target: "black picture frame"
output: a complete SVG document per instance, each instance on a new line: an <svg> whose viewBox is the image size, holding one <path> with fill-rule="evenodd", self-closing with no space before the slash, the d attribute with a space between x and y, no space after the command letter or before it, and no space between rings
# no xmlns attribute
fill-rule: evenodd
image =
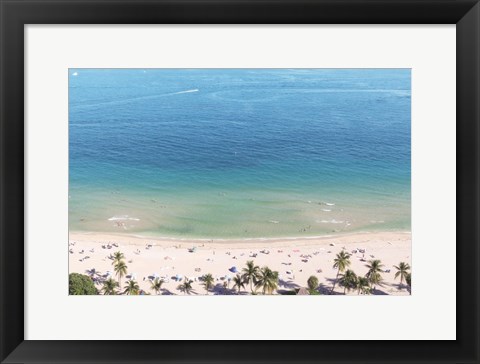
<svg viewBox="0 0 480 364"><path fill-rule="evenodd" d="M357 363L364 362L403 363L479 363L479 171L480 6L477 0L281 0L275 1L253 0L174 0L75 0L0 0L1 24L1 74L0 135L1 141L0 180L0 279L0 359L2 363L97 363L170 362L197 363L201 362L260 363L280 362ZM456 24L457 97L456 129L457 133L457 272L457 339L453 341L284 341L220 341L24 341L24 178L24 111L24 25L30 24L168 24ZM443 323L439 316L438 325Z"/></svg>

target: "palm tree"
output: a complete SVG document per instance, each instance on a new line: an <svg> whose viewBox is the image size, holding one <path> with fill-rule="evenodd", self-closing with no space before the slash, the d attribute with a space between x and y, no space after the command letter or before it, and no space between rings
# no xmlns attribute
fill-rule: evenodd
<svg viewBox="0 0 480 364"><path fill-rule="evenodd" d="M312 276L309 277L307 281L308 288L310 292L316 291L318 287L319 283L319 281L317 277L312 275Z"/></svg>
<svg viewBox="0 0 480 364"><path fill-rule="evenodd" d="M117 293L116 288L118 287L118 283L112 278L108 278L110 279L104 281L103 284L103 286L101 290L102 291L104 295L116 295Z"/></svg>
<svg viewBox="0 0 480 364"><path fill-rule="evenodd" d="M373 284L373 289L375 292L376 286L377 285L381 285L383 279L380 273L382 271L383 265L380 260L372 260L365 266L369 269L366 275L371 287Z"/></svg>
<svg viewBox="0 0 480 364"><path fill-rule="evenodd" d="M245 282L243 278L238 274L233 278L234 284L233 288L237 287L238 291L238 293L240 293L240 289L243 288L245 289Z"/></svg>
<svg viewBox="0 0 480 364"><path fill-rule="evenodd" d="M193 289L191 284L192 282L191 280L187 280L186 277L184 283L179 285L177 288L179 290L185 294L191 294L191 293Z"/></svg>
<svg viewBox="0 0 480 364"><path fill-rule="evenodd" d="M400 286L404 285L403 284L403 280L405 279L406 281L406 277L409 272L410 268L409 264L404 262L400 262L398 266L394 266L395 269L397 269L397 273L396 271L394 278L396 279L399 275L400 277Z"/></svg>
<svg viewBox="0 0 480 364"><path fill-rule="evenodd" d="M247 261L246 266L247 267L242 270L243 272L243 278L245 283L250 284L250 288L252 293L253 293L253 284L256 284L256 280L258 276L259 272L259 267L255 265L253 261Z"/></svg>
<svg viewBox="0 0 480 364"><path fill-rule="evenodd" d="M357 279L357 289L358 294L369 294L370 292L369 282L367 278L358 276Z"/></svg>
<svg viewBox="0 0 480 364"><path fill-rule="evenodd" d="M345 296L347 290L349 291L356 288L358 279L357 280L357 275L351 270L349 269L345 271L345 272L341 277L338 283L344 287L344 294Z"/></svg>
<svg viewBox="0 0 480 364"><path fill-rule="evenodd" d="M278 288L278 271L273 271L266 266L261 269L257 278L256 287L262 287L263 294L272 294L274 290Z"/></svg>
<svg viewBox="0 0 480 364"><path fill-rule="evenodd" d="M411 296L411 273L409 273L411 272L407 273L405 279L408 286L408 289Z"/></svg>
<svg viewBox="0 0 480 364"><path fill-rule="evenodd" d="M208 296L209 289L210 291L213 287L214 279L212 275L213 274L208 273L203 276L203 286L204 286L207 293Z"/></svg>
<svg viewBox="0 0 480 364"><path fill-rule="evenodd" d="M118 251L113 254L113 258L112 265L115 265L124 259L124 254L119 251Z"/></svg>
<svg viewBox="0 0 480 364"><path fill-rule="evenodd" d="M121 280L127 273L127 266L123 260L121 260L114 266L114 270L117 276L118 276L118 281L120 287L121 281Z"/></svg>
<svg viewBox="0 0 480 364"><path fill-rule="evenodd" d="M156 292L157 296L158 295L164 282L163 280L162 280L157 277L151 282L151 286L150 289Z"/></svg>
<svg viewBox="0 0 480 364"><path fill-rule="evenodd" d="M127 280L127 285L124 287L125 289L123 293L129 295L138 295L140 290L139 286L135 280L129 280L128 282Z"/></svg>
<svg viewBox="0 0 480 364"><path fill-rule="evenodd" d="M337 254L335 260L334 258L334 263L333 267L337 269L337 274L331 292L332 294L333 292L336 284L340 273L345 271L346 268L350 266L350 257L351 255L344 250L341 251L341 252Z"/></svg>

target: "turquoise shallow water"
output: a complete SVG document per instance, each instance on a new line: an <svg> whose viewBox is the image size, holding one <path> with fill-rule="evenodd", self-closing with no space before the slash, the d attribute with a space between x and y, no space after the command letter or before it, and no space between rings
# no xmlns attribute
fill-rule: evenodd
<svg viewBox="0 0 480 364"><path fill-rule="evenodd" d="M313 236L338 232L410 229L410 103L410 70L258 69L167 69L97 69L69 70L69 159L70 167L69 213L70 229L80 231L119 232L173 237L232 238Z"/></svg>

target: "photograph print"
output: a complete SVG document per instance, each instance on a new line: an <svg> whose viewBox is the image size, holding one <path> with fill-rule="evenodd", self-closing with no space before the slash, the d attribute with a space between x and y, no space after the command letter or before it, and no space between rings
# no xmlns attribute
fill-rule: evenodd
<svg viewBox="0 0 480 364"><path fill-rule="evenodd" d="M369 295L402 295L407 299L412 294L411 217L411 69L83 69L68 69L69 115L69 228L68 247L70 295L181 295L318 295L362 296Z"/></svg>

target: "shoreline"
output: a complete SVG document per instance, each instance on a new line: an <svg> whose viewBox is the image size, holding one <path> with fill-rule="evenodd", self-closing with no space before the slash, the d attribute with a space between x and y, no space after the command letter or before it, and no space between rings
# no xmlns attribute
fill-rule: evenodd
<svg viewBox="0 0 480 364"><path fill-rule="evenodd" d="M267 266L279 273L279 290L284 291L306 287L308 278L312 275L316 276L320 283L320 288L326 292L331 288L338 272L333 266L336 254L345 249L351 255L351 268L358 276L364 276L367 271L366 265L370 259L380 259L384 265L382 275L385 285L378 288L376 294L391 295L409 295L408 291L399 287L399 280L394 277L396 271L393 267L401 262L405 262L411 265L411 232L394 232L352 233L329 236L295 239L290 238L262 240L185 240L132 236L125 234L102 234L90 232L69 232L69 272L85 274L92 269L103 274L110 272L115 276L110 255L119 250L125 255L125 262L128 267L128 274L133 274L141 289L151 293L149 277L156 274L168 281L162 285L162 294L182 294L177 288L180 283L173 278L179 275L193 280L194 294L205 295L206 291L199 280L204 274L211 273L215 279L214 294L234 294L232 278L236 275L229 270L235 266L240 272L250 259L260 267ZM343 294L343 288L337 284L334 294ZM121 282L122 291L128 278L124 277ZM114 243L118 245L107 249L106 245ZM249 292L249 286L240 293ZM358 292L345 292L356 296ZM361 249L363 253L354 251Z"/></svg>
<svg viewBox="0 0 480 364"><path fill-rule="evenodd" d="M173 237L165 236L145 235L132 233L112 232L76 231L69 231L69 240L72 236L78 239L81 237L90 237L113 240L118 239L145 240L163 243L169 242L178 243L195 243L202 244L207 243L211 244L231 246L230 244L245 243L268 243L275 244L279 243L300 242L316 240L341 239L354 236L355 237L390 234L397 235L411 235L411 231L405 230L369 231L341 232L322 235L287 237L267 237L245 238L207 238L185 237ZM134 242L130 244L136 245Z"/></svg>

